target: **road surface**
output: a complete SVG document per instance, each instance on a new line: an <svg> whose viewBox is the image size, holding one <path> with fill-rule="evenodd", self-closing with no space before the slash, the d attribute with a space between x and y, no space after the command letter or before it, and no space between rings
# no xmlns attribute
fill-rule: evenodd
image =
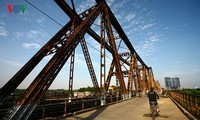
<svg viewBox="0 0 200 120"><path fill-rule="evenodd" d="M97 109L87 112L80 114L75 115L72 117L60 118L58 119L65 120L151 120L150 110L149 107L148 98L144 96L143 97L139 97L133 98L129 100L115 104L107 106ZM189 120L179 109L171 100L170 98L164 98L160 97L160 98L158 101L160 112L159 111L159 116L156 117L156 120Z"/></svg>

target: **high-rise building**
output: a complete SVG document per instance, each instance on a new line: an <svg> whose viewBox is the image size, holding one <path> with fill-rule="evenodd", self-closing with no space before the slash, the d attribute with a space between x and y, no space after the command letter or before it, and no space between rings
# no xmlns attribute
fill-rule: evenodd
<svg viewBox="0 0 200 120"><path fill-rule="evenodd" d="M176 89L180 88L180 81L178 77L172 78L170 77L166 77L164 78L165 82L165 87L168 89Z"/></svg>
<svg viewBox="0 0 200 120"><path fill-rule="evenodd" d="M180 82L178 77L173 78L170 80L172 80L171 83L172 83L171 88L174 89L178 89L180 86Z"/></svg>
<svg viewBox="0 0 200 120"><path fill-rule="evenodd" d="M164 78L165 82L165 86L167 89L171 88L171 78L170 77L166 77Z"/></svg>

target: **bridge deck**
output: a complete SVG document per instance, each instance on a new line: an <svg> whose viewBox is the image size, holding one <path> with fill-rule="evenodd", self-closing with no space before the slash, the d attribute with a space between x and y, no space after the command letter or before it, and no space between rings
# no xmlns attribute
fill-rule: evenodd
<svg viewBox="0 0 200 120"><path fill-rule="evenodd" d="M149 106L147 97L137 97L139 98L134 98L120 103L107 106L94 110L80 114L78 114L72 117L68 117L63 119L64 120L122 120L120 119L127 120L149 120L151 119ZM169 98L163 98L161 97L158 101L160 112L158 117L156 117L156 120L164 120L168 119L173 120L188 120L188 119Z"/></svg>

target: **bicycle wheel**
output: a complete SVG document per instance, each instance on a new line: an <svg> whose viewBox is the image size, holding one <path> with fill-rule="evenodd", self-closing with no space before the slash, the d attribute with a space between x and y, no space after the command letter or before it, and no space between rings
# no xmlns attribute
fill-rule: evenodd
<svg viewBox="0 0 200 120"><path fill-rule="evenodd" d="M156 115L154 114L152 114L152 120L155 120Z"/></svg>
<svg viewBox="0 0 200 120"><path fill-rule="evenodd" d="M157 111L155 110L157 110L155 105L154 107L153 105L152 110L152 120L155 120L157 113Z"/></svg>

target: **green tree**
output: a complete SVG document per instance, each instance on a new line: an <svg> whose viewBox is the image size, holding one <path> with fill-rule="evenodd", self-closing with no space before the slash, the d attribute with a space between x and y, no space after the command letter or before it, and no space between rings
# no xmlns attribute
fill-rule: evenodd
<svg viewBox="0 0 200 120"><path fill-rule="evenodd" d="M95 88L93 87L88 86L86 89L86 87L80 88L77 90L80 92L84 92L88 91L91 92L95 92Z"/></svg>

